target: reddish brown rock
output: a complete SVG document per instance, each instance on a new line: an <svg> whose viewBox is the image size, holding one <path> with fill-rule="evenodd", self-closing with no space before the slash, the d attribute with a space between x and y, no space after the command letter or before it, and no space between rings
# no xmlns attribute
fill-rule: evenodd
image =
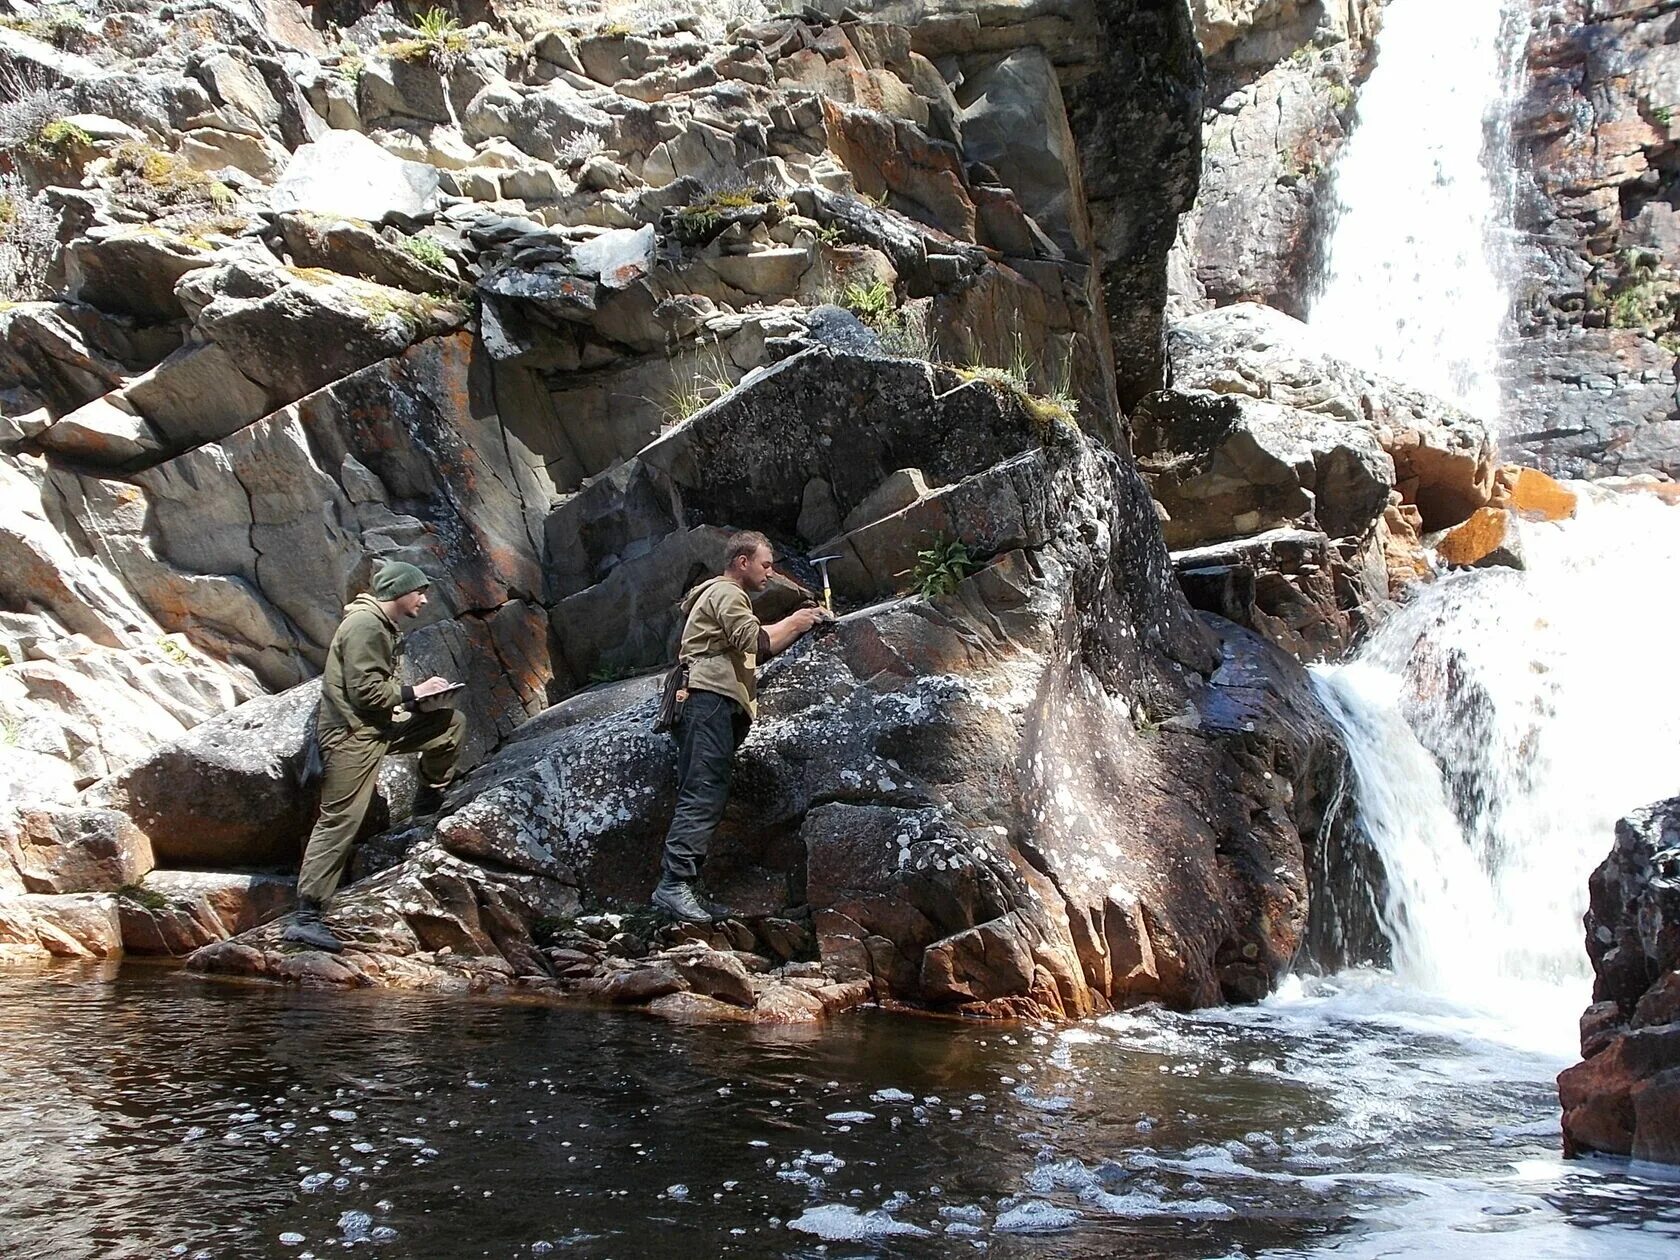
<svg viewBox="0 0 1680 1260"><path fill-rule="evenodd" d="M1575 492L1539 470L1518 465L1507 464L1499 468L1491 506L1506 508L1530 519L1556 521L1572 518L1578 510L1578 497Z"/></svg>
<svg viewBox="0 0 1680 1260"><path fill-rule="evenodd" d="M1611 853L1589 878L1589 907L1585 922L1587 950L1595 971L1594 1004L1581 1018L1582 1062L1564 1071L1558 1079L1566 1154L1599 1151L1680 1164L1680 929L1680 798L1671 798L1619 820Z"/></svg>
<svg viewBox="0 0 1680 1260"><path fill-rule="evenodd" d="M0 959L41 957L108 958L122 954L122 939L115 899L108 895L81 894L61 896L32 894L0 900Z"/></svg>

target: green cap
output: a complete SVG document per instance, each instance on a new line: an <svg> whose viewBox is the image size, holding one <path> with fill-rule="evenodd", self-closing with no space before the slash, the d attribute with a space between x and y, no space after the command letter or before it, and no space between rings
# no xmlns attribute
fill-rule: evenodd
<svg viewBox="0 0 1680 1260"><path fill-rule="evenodd" d="M382 566L373 578L370 589L372 596L383 601L394 600L412 592L429 586L431 580L421 569L410 563L399 561L391 561Z"/></svg>

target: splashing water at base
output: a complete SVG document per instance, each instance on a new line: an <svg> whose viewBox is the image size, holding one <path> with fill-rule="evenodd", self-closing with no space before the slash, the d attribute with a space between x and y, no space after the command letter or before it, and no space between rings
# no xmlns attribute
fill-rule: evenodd
<svg viewBox="0 0 1680 1260"><path fill-rule="evenodd" d="M1507 147L1509 105L1520 80L1527 23L1510 18L1499 0L1393 0L1384 11L1373 71L1360 91L1356 126L1334 169L1332 193L1338 211L1319 292L1307 317L1332 350L1460 405L1490 421L1499 415L1499 341L1509 312L1501 229L1507 218L1509 164L1499 157Z"/></svg>
<svg viewBox="0 0 1680 1260"><path fill-rule="evenodd" d="M1497 569L1454 574L1434 584L1380 627L1353 662L1316 671L1314 680L1350 746L1360 827L1381 860L1388 881L1380 909L1402 982L1533 1019L1539 1007L1551 1010L1552 1036L1567 1048L1589 975L1580 929L1588 875L1610 849L1615 821L1636 807L1680 791L1680 711L1651 690L1651 681L1673 676L1675 628L1680 622L1680 512L1652 498L1601 494L1583 499L1578 519L1557 524L1525 523L1519 528L1527 571Z"/></svg>

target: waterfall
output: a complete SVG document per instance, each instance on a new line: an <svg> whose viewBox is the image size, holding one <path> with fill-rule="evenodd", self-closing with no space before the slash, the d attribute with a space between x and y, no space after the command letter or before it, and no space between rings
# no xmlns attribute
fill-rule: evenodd
<svg viewBox="0 0 1680 1260"><path fill-rule="evenodd" d="M1676 677L1680 592L1680 511L1649 496L1588 492L1576 521L1519 525L1527 569L1469 571L1442 578L1381 625L1353 660L1314 672L1319 693L1345 734L1353 766L1358 824L1387 875L1380 908L1401 980L1451 996L1480 999L1527 984L1567 985L1573 1002L1588 972L1581 938L1587 876L1609 850L1615 820L1641 804L1680 792L1680 707L1652 681Z"/></svg>
<svg viewBox="0 0 1680 1260"><path fill-rule="evenodd" d="M1491 423L1499 417L1500 343L1509 315L1507 252L1510 195L1509 108L1524 71L1520 52L1528 24L1499 0L1391 0L1384 10L1372 73L1360 91L1354 128L1332 172L1333 226L1326 251L1326 264L1306 320L1324 336L1326 347L1348 359L1454 402Z"/></svg>

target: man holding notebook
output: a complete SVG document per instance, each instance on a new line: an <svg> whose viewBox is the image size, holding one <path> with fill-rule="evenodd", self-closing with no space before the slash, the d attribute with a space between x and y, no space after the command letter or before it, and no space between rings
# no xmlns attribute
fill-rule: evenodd
<svg viewBox="0 0 1680 1260"><path fill-rule="evenodd" d="M321 919L322 907L338 887L349 859L352 845L374 795L381 761L389 753L419 752L422 787L414 803L415 814L435 812L451 779L466 725L460 713L448 707L419 712L419 703L457 688L435 675L409 688L400 682L397 623L417 616L427 602L428 578L416 565L393 561L377 571L369 591L351 601L329 647L316 719L324 770L320 813L308 841L298 881L298 910L283 939L338 953L343 946Z"/></svg>

